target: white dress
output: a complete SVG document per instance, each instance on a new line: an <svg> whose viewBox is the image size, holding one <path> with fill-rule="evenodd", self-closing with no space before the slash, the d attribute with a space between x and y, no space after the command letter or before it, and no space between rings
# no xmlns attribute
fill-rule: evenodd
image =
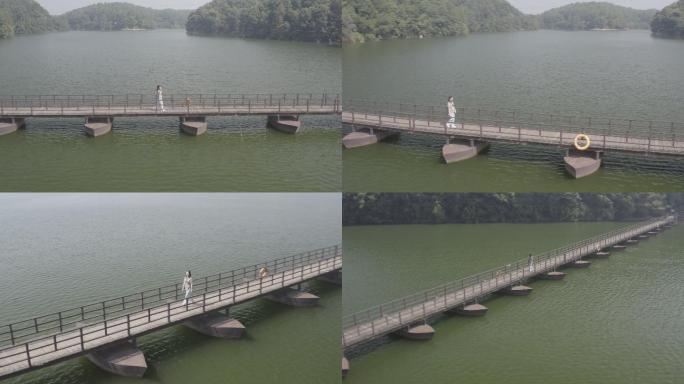
<svg viewBox="0 0 684 384"><path fill-rule="evenodd" d="M157 109L162 111L163 113L165 110L163 102L162 90L158 88L157 93Z"/></svg>
<svg viewBox="0 0 684 384"><path fill-rule="evenodd" d="M453 102L448 102L447 106L449 119L447 125L448 128L453 128L455 124L456 112Z"/></svg>
<svg viewBox="0 0 684 384"><path fill-rule="evenodd" d="M182 286L184 291L185 291L185 299L187 300L191 294L192 290L192 277L184 277L183 284Z"/></svg>

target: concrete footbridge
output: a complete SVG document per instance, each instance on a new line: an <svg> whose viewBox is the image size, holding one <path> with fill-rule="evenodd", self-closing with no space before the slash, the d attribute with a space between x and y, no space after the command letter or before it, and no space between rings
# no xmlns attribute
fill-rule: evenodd
<svg viewBox="0 0 684 384"><path fill-rule="evenodd" d="M207 129L207 118L213 116L241 116L258 115L267 116L267 126L286 133L296 133L300 127L299 115L334 115L342 112L340 95L318 94L237 94L233 95L199 94L164 95L161 104L155 95L128 95L48 95L26 96L0 96L0 136L11 133L26 127L26 118L48 118L79 117L85 119L84 127L87 135L95 137L111 132L114 118L119 117L165 116L178 117L181 131L196 136L205 133Z"/></svg>
<svg viewBox="0 0 684 384"><path fill-rule="evenodd" d="M480 303L488 296L494 293L518 296L528 295L533 289L522 284L534 278L550 280L564 279L565 273L557 270L564 267L587 268L591 262L583 259L592 257L603 258L609 257L611 252L622 250L629 246L646 239L673 225L677 219L674 214L630 225L556 249L451 282L353 314L343 317L342 353L347 354L356 348L381 337L391 334L414 340L426 340L432 338L435 332L429 324L431 320L444 313L467 316L483 316L489 309ZM343 358L343 376L349 369L349 361Z"/></svg>
<svg viewBox="0 0 684 384"><path fill-rule="evenodd" d="M401 133L418 133L443 137L446 142L442 150L442 156L447 164L464 160L474 157L487 148L491 142L550 145L568 148L564 161L568 172L577 179L592 174L600 168L602 153L608 151L677 156L684 156L684 123L585 116L576 116L467 107L456 108L456 120L450 123L445 107L440 107L353 100L346 100L342 117L343 123L351 126L353 131L342 138L345 148L354 148L373 144Z"/></svg>
<svg viewBox="0 0 684 384"><path fill-rule="evenodd" d="M147 369L144 353L136 347L136 338L167 327L179 324L213 337L238 338L245 332L245 327L237 320L230 317L229 310L232 306L261 297L297 307L318 305L318 296L300 290L301 284L313 278L341 285L342 252L340 246L336 245L204 277L193 277L194 283L191 297L185 302L181 284L169 285L29 319L0 326L0 380L79 356L84 355L100 368L115 374L141 378Z"/></svg>

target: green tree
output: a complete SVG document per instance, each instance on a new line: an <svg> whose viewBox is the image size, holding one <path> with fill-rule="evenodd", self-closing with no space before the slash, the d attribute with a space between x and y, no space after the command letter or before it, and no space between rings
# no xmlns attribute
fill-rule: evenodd
<svg viewBox="0 0 684 384"><path fill-rule="evenodd" d="M653 35L659 37L680 38L684 38L684 0L679 0L678 2L666 7L655 15L651 23L651 28Z"/></svg>

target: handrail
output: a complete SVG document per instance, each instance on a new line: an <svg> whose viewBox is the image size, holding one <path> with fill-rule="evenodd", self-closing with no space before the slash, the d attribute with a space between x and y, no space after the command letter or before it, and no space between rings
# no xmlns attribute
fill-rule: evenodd
<svg viewBox="0 0 684 384"><path fill-rule="evenodd" d="M551 113L501 109L495 109L484 107L461 106L456 108L456 126L462 127L466 125L489 126L504 128L526 128L530 129L555 128L562 133L589 133L658 140L677 141L678 133L684 132L684 123L679 122L592 116L588 115L583 116ZM370 115L386 117L388 122L393 118L406 119L412 122L419 120L428 125L444 127L448 120L446 105L437 107L425 105L402 103L370 101L358 100L345 100L344 112L356 115Z"/></svg>
<svg viewBox="0 0 684 384"><path fill-rule="evenodd" d="M295 107L306 111L323 108L330 109L336 113L341 112L341 99L339 94L289 93L264 94L260 93L248 94L217 94L181 93L163 95L164 108L170 112L176 113L185 109L189 112L215 109L219 111L240 108L246 108L250 111L268 108L286 111ZM68 115L74 112L91 112L112 111L118 113L125 113L130 111L149 110L159 114L165 113L158 104L157 94L67 95L28 95L0 96L0 116L6 115L45 112L58 115Z"/></svg>
<svg viewBox="0 0 684 384"><path fill-rule="evenodd" d="M370 324L372 333L370 339L387 333L377 333L373 325L379 320L388 318L392 314L398 313L401 320L401 311L409 311L413 314L413 308L422 306L423 314L418 311L417 316L430 316L425 311L425 303L441 300L445 301L441 310L449 309L446 297L460 292L463 297L462 303L475 300L479 297L491 293L482 289L476 292L475 287L481 286L494 282L494 289L502 289L518 282L526 280L538 273L552 269L560 264L555 261L562 256L562 264L599 250L607 246L618 243L630 238L646 228L658 227L676 220L676 216L669 215L621 227L608 232L532 256L535 264L541 267L526 274L525 270L528 265L528 258L520 259L506 265L494 268L431 288L358 312L343 317L343 347L347 348L357 342L348 342L345 337L346 332ZM477 296L468 298L465 293L468 289L472 289L471 294ZM396 325L402 326L401 321ZM403 319L410 322L412 319Z"/></svg>
<svg viewBox="0 0 684 384"><path fill-rule="evenodd" d="M27 320L19 321L0 326L0 347L15 346L25 342L29 342L40 336L51 335L86 326L93 323L112 320L128 314L162 306L182 298L182 283L177 283L143 291L115 298L107 299L46 315L37 316ZM266 267L272 277L279 273L335 258L341 256L341 249L340 245L336 245L260 263L245 267L202 277L193 277L193 297L219 292L224 289L236 286L259 278L259 268Z"/></svg>

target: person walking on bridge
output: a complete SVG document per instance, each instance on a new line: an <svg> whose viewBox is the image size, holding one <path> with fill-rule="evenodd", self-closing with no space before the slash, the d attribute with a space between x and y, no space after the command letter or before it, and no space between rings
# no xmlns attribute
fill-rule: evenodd
<svg viewBox="0 0 684 384"><path fill-rule="evenodd" d="M185 293L183 303L183 305L186 305L188 300L190 297L192 292L193 284L190 270L188 270L185 275L184 280L183 278L182 288Z"/></svg>
<svg viewBox="0 0 684 384"><path fill-rule="evenodd" d="M533 272L534 270L534 262L532 254L529 254L528 261L528 266L529 272Z"/></svg>
<svg viewBox="0 0 684 384"><path fill-rule="evenodd" d="M447 128L453 128L455 127L456 117L456 109L454 105L453 98L453 96L449 96L448 99L447 106L447 110L449 118L447 125Z"/></svg>
<svg viewBox="0 0 684 384"><path fill-rule="evenodd" d="M162 88L161 85L158 85L157 88L156 93L157 111L165 112L165 110L163 102Z"/></svg>

